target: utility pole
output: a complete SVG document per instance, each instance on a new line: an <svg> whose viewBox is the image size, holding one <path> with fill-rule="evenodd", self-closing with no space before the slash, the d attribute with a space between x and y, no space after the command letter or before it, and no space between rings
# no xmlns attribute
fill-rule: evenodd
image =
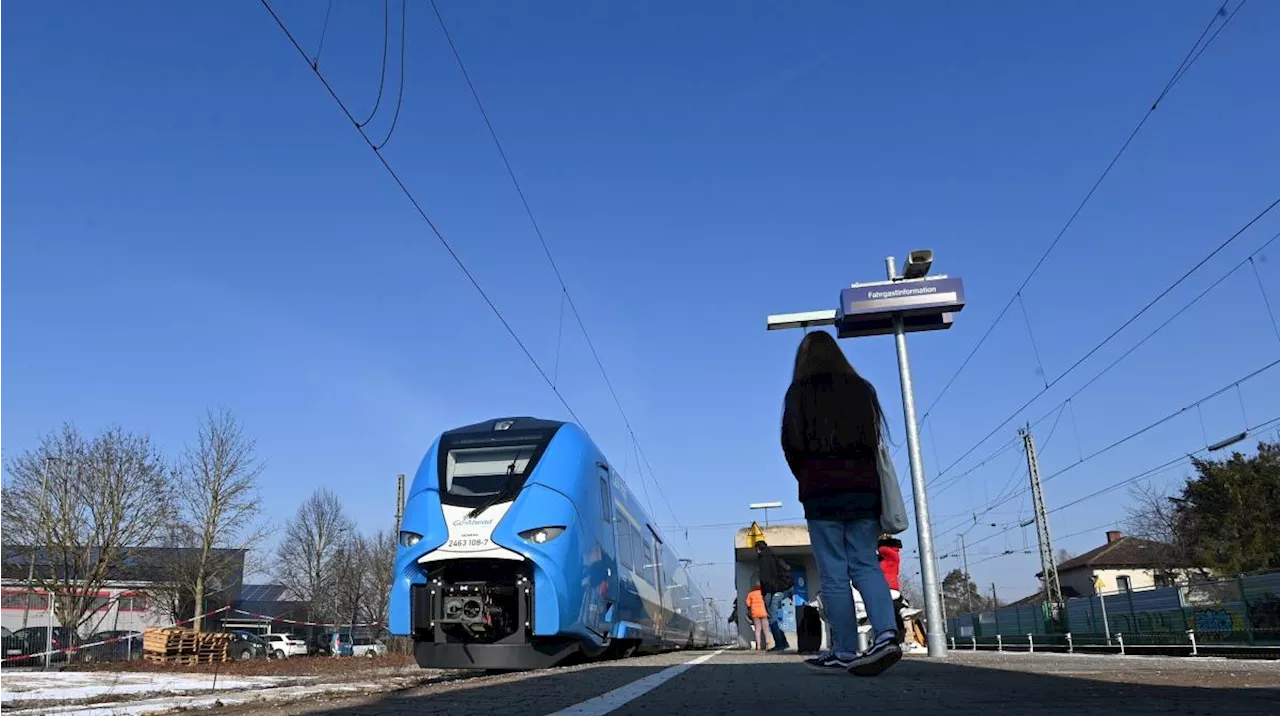
<svg viewBox="0 0 1280 716"><path fill-rule="evenodd" d="M1063 603L1063 598L1058 576L1050 535L1047 513L1044 500L1033 436L1029 426L1018 431L1022 438L1027 459L1034 513L1034 520L1036 524L1043 578L1045 600L1050 610L1050 617L1054 622L1058 621Z"/></svg>
<svg viewBox="0 0 1280 716"><path fill-rule="evenodd" d="M402 521L404 502L405 478L404 473L397 475L397 494L395 520L397 539Z"/></svg>
<svg viewBox="0 0 1280 716"><path fill-rule="evenodd" d="M991 585L992 605L993 611L999 606L998 601L996 587L994 581Z"/></svg>
<svg viewBox="0 0 1280 716"><path fill-rule="evenodd" d="M959 537L961 550L965 581L966 599L967 607L970 613L974 612L973 604L973 594L977 588L975 583L973 583L969 570L967 558L967 552L964 537L962 533Z"/></svg>

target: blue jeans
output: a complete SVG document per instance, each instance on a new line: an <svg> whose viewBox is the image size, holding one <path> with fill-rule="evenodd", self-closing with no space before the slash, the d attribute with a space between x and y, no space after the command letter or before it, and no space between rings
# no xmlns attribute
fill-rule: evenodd
<svg viewBox="0 0 1280 716"><path fill-rule="evenodd" d="M788 648L789 645L785 634L781 628L779 621L780 615L785 604L785 600L791 597L794 589L788 589L782 592L775 592L765 595L765 603L769 628L776 648L781 649Z"/></svg>
<svg viewBox="0 0 1280 716"><path fill-rule="evenodd" d="M877 545L881 527L878 519L861 519L847 522L823 520L808 520L808 529L819 573L823 605L833 637L833 650L845 654L858 654L858 629L856 608L850 586L850 580L861 595L874 635L897 629L894 608L888 585L878 562Z"/></svg>

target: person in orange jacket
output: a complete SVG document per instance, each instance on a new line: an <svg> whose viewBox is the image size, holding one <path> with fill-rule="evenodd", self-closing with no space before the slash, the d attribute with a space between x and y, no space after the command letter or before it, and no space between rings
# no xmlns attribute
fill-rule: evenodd
<svg viewBox="0 0 1280 716"><path fill-rule="evenodd" d="M890 590L900 590L900 574L901 560L900 553L903 542L886 533L880 536L877 548L880 564Z"/></svg>
<svg viewBox="0 0 1280 716"><path fill-rule="evenodd" d="M899 643L906 642L907 632L902 612L906 604L901 592L900 575L902 542L889 534L881 534L878 544L879 562L887 583L890 588L890 594L894 601L894 610Z"/></svg>
<svg viewBox="0 0 1280 716"><path fill-rule="evenodd" d="M746 599L748 618L753 626L757 650L766 651L769 631L767 621L768 616L760 583L756 581L747 595Z"/></svg>

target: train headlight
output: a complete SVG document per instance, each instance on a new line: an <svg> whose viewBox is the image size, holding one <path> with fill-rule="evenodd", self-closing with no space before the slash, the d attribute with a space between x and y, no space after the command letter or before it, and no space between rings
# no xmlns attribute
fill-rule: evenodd
<svg viewBox="0 0 1280 716"><path fill-rule="evenodd" d="M412 547L422 540L422 535L413 532L405 531L401 531L399 534L399 541L402 546L407 547Z"/></svg>
<svg viewBox="0 0 1280 716"><path fill-rule="evenodd" d="M554 539L564 532L565 528L561 526L550 526L523 531L519 533L520 537L528 541L539 544L545 543Z"/></svg>

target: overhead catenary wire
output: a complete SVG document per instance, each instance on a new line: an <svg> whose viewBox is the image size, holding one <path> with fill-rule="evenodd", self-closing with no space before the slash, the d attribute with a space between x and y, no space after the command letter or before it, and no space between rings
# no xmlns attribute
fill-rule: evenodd
<svg viewBox="0 0 1280 716"><path fill-rule="evenodd" d="M1262 300L1274 331L1278 341L1280 341L1280 325L1273 310L1259 271L1253 256L1250 256L1248 261L1252 268L1253 273L1257 281Z"/></svg>
<svg viewBox="0 0 1280 716"><path fill-rule="evenodd" d="M582 422L546 371L537 363L526 345L472 273L435 223L430 217L421 203L407 186L386 157L357 120L318 67L313 67L306 53L295 36L275 11L268 0L259 0L344 114L377 158L381 165L412 205L414 209L500 322L568 413L578 424Z"/></svg>
<svg viewBox="0 0 1280 716"><path fill-rule="evenodd" d="M1048 434L1038 451L1042 458L1054 438L1066 408L1065 404L1058 411L1053 424ZM1003 499L1007 492L1012 498L1019 475L1025 470L1025 466L1016 464L1011 475L997 500ZM967 535L979 526L978 516L975 512L973 524L960 535ZM1025 450L1020 451L1025 455Z"/></svg>
<svg viewBox="0 0 1280 716"><path fill-rule="evenodd" d="M1014 555L1019 554L1034 554L1035 550L1005 550L1005 551L984 556L984 558L970 563L970 567L976 566L992 560ZM1115 526L1119 524L1119 520L1113 520L1106 523L1061 536L1056 538L1059 542L1086 534L1095 532L1101 529Z"/></svg>
<svg viewBox="0 0 1280 716"><path fill-rule="evenodd" d="M1239 385L1260 375L1280 364L1280 359L1276 359L1240 378L1156 420L1065 467L1043 478L1042 483L1046 483L1065 473L1110 451L1190 411L1198 408L1201 404L1235 388ZM977 512L979 516L1020 496L1030 492L1030 487L1025 487L1014 494L986 505L984 510ZM938 538L958 528L953 528L947 532L939 533Z"/></svg>
<svg viewBox="0 0 1280 716"><path fill-rule="evenodd" d="M1055 385L1082 365L1099 350L1115 338L1209 261L1271 212L1280 202L1278 197L1254 216L1153 298L1055 378L1038 391L932 479L929 484L931 486L1019 415ZM1101 372L1105 373L1133 352L1132 348ZM1170 323L1170 318L1136 345L1141 344ZM1253 253L1255 255L1275 240L1274 236ZM1206 294L1206 290L1191 301L1192 305ZM1174 317L1186 310L1185 305ZM1080 394L1078 389L1072 396Z"/></svg>
<svg viewBox="0 0 1280 716"><path fill-rule="evenodd" d="M389 129L384 139L375 149L380 150L389 142L396 128L403 104L404 89L407 66L407 8L408 0L402 0L401 47L400 45L401 63L399 78L399 88L397 96L396 106Z"/></svg>
<svg viewBox="0 0 1280 716"><path fill-rule="evenodd" d="M1023 296L1020 291L1017 296L1035 358L1040 376L1043 383L1048 387L1048 377L1032 327L1028 311Z"/></svg>
<svg viewBox="0 0 1280 716"><path fill-rule="evenodd" d="M954 486L967 475L971 474L1012 449L1016 448L1022 453L1022 441L1020 437L1015 436L1001 446L982 461L965 471L954 476L944 483L936 488L934 494L939 494L949 488ZM1050 430L1050 434L1046 441L1045 447L1058 427L1062 413L1065 409L1065 403L1057 411L1054 423ZM1039 420L1036 424L1046 419L1048 414ZM1006 491L1002 489L998 494L1002 494ZM1049 415L1053 414L1051 410Z"/></svg>
<svg viewBox="0 0 1280 716"><path fill-rule="evenodd" d="M1280 231L1260 246L1249 256L1234 266L1217 279L1113 361L1039 418L1031 422L1032 427L1038 425L1063 406L1071 410L1073 424L1079 455L1083 459L1083 452L1079 437L1078 424L1075 415L1073 400L1139 348L1223 283L1246 264L1251 262L1280 237ZM959 479L984 466L1010 446L1018 442L1016 436L977 464L954 478L938 490L945 489Z"/></svg>
<svg viewBox="0 0 1280 716"><path fill-rule="evenodd" d="M597 366L638 452L649 469L650 476L672 516L673 520L679 524L679 520L666 497L640 444L630 420L614 387L588 329L549 247L547 240L490 117L480 97L478 89L466 67L461 54L436 3L432 0L431 5L448 45L492 140L537 238L550 265L564 297L582 333Z"/></svg>
<svg viewBox="0 0 1280 716"><path fill-rule="evenodd" d="M1191 455L1180 455L1153 467L1148 468L1095 492L1073 501L1050 509L1046 514L1053 514L1077 504L1097 498L1114 490L1142 479L1148 478L1169 470L1189 461ZM1021 523L1013 523L998 531L975 540L971 544L978 545L1006 534L1022 527ZM1205 451L1203 447L1198 451Z"/></svg>
<svg viewBox="0 0 1280 716"><path fill-rule="evenodd" d="M1260 246L1249 256L1235 265L1189 301L1181 308L1152 330L1136 343L1073 392L1062 403L1070 406L1072 400L1093 385L1099 379L1192 307L1209 294L1247 264L1252 262L1254 257L1260 254L1280 237L1279 231ZM1037 421L1044 420L1052 411L1052 409Z"/></svg>
<svg viewBox="0 0 1280 716"><path fill-rule="evenodd" d="M380 79L377 96L373 107L368 117L361 122L356 123L358 128L363 128L374 118L380 106L385 88L386 75L390 35L390 0L384 0L384 42L382 56ZM319 69L314 64L312 69Z"/></svg>
<svg viewBox="0 0 1280 716"><path fill-rule="evenodd" d="M322 52L325 38L327 34L327 30L331 15L333 4L333 0L328 0L326 11L316 53L312 61L312 66L317 68Z"/></svg>
<svg viewBox="0 0 1280 716"><path fill-rule="evenodd" d="M1090 493L1048 510L1048 514L1053 514L1077 505L1097 498L1138 481L1167 471L1184 463L1190 463L1196 456L1210 452L1209 447L1202 447L1190 453L1176 457L1123 479L1112 483ZM1267 430L1280 423L1280 417L1275 417L1247 428L1250 432ZM1021 526L1019 523L1007 526L1000 531L977 540L971 544L975 545L1005 534Z"/></svg>
<svg viewBox="0 0 1280 716"><path fill-rule="evenodd" d="M1206 26L1188 53L1153 102L1072 213L1010 298L924 412L922 418L928 416L947 393L955 381L988 338L1070 228L1160 104L1200 57L1221 31L1221 27L1206 42L1205 37L1222 15L1231 0L1226 0ZM1222 28L1235 16L1232 12L1223 23Z"/></svg>

